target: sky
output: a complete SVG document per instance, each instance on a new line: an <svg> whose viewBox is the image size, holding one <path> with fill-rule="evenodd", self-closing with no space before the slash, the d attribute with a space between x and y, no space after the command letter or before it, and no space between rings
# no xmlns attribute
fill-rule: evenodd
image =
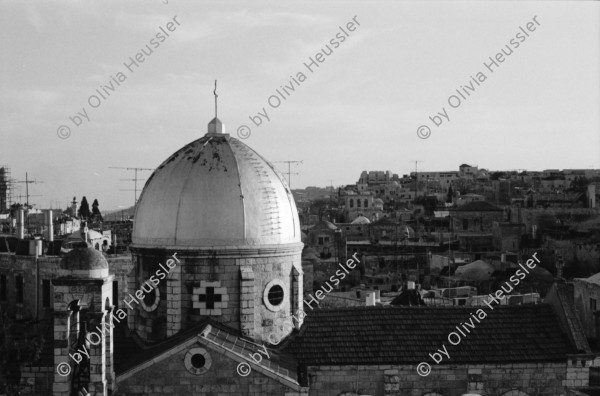
<svg viewBox="0 0 600 396"><path fill-rule="evenodd" d="M214 117L214 80L218 80L218 116L232 137L244 136L243 141L284 172L288 166L276 161L303 161L292 165L291 188L353 184L364 170L388 170L401 175L414 171L416 160L420 171L457 170L462 162L491 170L600 168L600 2L585 1L553 2L367 1L187 1L183 0L57 1L0 0L0 165L10 166L13 179L44 181L30 186L31 201L37 208L66 207L73 196L99 200L101 211L114 211L134 204L133 185L134 172L109 167L155 168L175 151L206 134L208 122ZM151 171L139 171L139 189ZM17 183L16 195L25 193L24 183Z"/></svg>

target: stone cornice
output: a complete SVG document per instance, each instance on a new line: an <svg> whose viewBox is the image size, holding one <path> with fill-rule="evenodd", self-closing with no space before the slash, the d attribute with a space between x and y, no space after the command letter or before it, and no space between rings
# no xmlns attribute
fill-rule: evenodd
<svg viewBox="0 0 600 396"><path fill-rule="evenodd" d="M276 256L295 254L301 253L304 245L302 242L288 244L276 245L250 246L223 246L196 248L185 247L161 246L148 247L140 245L130 245L130 250L135 254L163 256L169 256L176 252L178 258L207 258L211 257L230 258Z"/></svg>

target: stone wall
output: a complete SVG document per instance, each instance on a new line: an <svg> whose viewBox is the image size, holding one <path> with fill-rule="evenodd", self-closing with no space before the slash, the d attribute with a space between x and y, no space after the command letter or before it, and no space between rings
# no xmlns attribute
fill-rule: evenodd
<svg viewBox="0 0 600 396"><path fill-rule="evenodd" d="M33 366L21 368L20 391L22 395L46 395L50 394L54 377L54 367L46 367Z"/></svg>
<svg viewBox="0 0 600 396"><path fill-rule="evenodd" d="M426 393L434 392L444 396L459 396L466 393L473 393L485 395L501 395L516 388L530 395L542 396L546 395L550 396L563 395L565 387L588 386L589 364L584 368L579 361L574 365L570 362L555 363L474 364L468 365L442 365L432 366L429 376L420 376L416 370L416 365L357 365L310 367L308 373L310 380L310 395L325 394L338 395L346 391L375 396L420 396ZM359 384L356 389L354 384Z"/></svg>

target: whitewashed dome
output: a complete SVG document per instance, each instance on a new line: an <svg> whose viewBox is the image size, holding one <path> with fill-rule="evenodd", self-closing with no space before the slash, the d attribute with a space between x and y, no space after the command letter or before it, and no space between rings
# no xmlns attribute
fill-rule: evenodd
<svg viewBox="0 0 600 396"><path fill-rule="evenodd" d="M229 247L241 248L268 245L277 245L302 242L296 205L285 179L278 174L272 165L252 149L237 139L222 133L224 127L216 117L208 126L209 133L178 150L160 165L148 179L136 207L132 240L134 248L192 249L196 248Z"/></svg>

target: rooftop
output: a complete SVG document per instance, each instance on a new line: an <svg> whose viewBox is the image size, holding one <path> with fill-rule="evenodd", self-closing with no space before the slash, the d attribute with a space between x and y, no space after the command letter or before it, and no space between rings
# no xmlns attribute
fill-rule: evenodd
<svg viewBox="0 0 600 396"><path fill-rule="evenodd" d="M485 201L474 201L469 203L468 203L454 209L451 209L451 211L470 211L474 212L485 211L493 211L502 212L503 210L489 202Z"/></svg>
<svg viewBox="0 0 600 396"><path fill-rule="evenodd" d="M566 359L566 354L577 352L565 334L561 332L559 322L550 305L540 304L525 306L494 306L483 311L488 315L478 323L473 319L474 328L457 346L452 346L447 339L449 333L456 330L456 326L469 320L471 314L478 310L472 307L404 307L383 306L316 310L308 312L302 330L285 345L285 350L296 356L299 362L306 365L383 364L413 364L429 360L429 354L446 345L452 363L500 363L560 361Z"/></svg>

